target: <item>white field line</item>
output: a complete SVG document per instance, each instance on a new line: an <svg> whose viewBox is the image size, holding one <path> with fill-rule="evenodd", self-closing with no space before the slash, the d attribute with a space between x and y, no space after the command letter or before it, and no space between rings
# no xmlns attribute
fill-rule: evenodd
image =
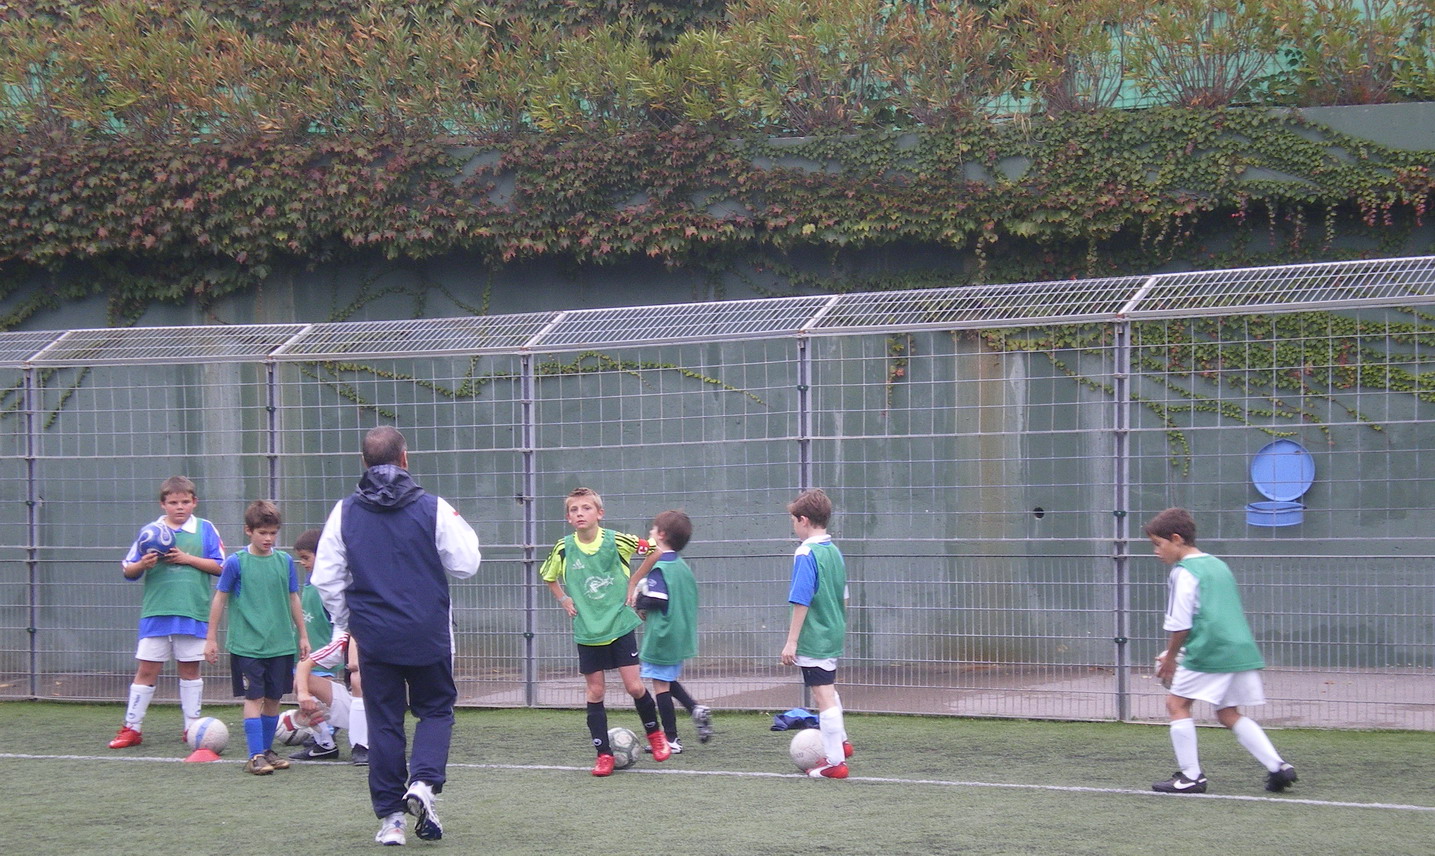
<svg viewBox="0 0 1435 856"><path fill-rule="evenodd" d="M876 784L961 788L980 788L1122 795L1167 799L1240 801L1324 807L1435 813L1435 806L1388 803L1370 803L1308 799L1296 797L1269 797L1246 795L1200 794L1161 794L1150 790L1040 784L1007 783L954 780L851 776L847 781ZM0 753L2 759L142 762L149 763L184 763L184 758L140 756ZM704 771L665 768L655 769L621 770L618 774L701 776L746 778L807 779L796 773L780 773L753 771ZM449 768L507 770L520 771L589 772L589 767L559 765L528 765L449 762ZM299 765L338 766L332 762L304 762Z"/></svg>

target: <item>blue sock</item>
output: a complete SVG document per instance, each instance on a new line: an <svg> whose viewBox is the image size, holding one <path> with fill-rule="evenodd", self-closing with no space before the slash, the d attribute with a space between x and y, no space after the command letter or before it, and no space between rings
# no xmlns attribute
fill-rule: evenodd
<svg viewBox="0 0 1435 856"><path fill-rule="evenodd" d="M261 715L263 748L259 751L265 751L272 748L279 718L277 714L272 716L266 715Z"/></svg>
<svg viewBox="0 0 1435 856"><path fill-rule="evenodd" d="M263 740L263 725L260 718L245 718L243 721L248 752L249 756L262 753L267 747Z"/></svg>

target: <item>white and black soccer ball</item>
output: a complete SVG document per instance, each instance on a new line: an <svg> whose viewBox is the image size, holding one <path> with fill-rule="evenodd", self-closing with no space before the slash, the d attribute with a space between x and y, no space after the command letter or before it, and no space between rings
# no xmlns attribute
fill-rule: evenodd
<svg viewBox="0 0 1435 856"><path fill-rule="evenodd" d="M609 743L615 759L615 769L622 769L630 767L636 762L641 750L641 744L637 735L632 731L623 727L614 727L609 729L608 735Z"/></svg>
<svg viewBox="0 0 1435 856"><path fill-rule="evenodd" d="M189 746L194 750L207 749L217 754L221 754L227 746L229 738L229 732L227 726L219 719L212 717L202 717L193 721L186 731L186 739Z"/></svg>
<svg viewBox="0 0 1435 856"><path fill-rule="evenodd" d="M307 720L299 709L293 708L282 711L279 717L275 733L275 740L286 746L301 746L312 736L312 732L307 725Z"/></svg>
<svg viewBox="0 0 1435 856"><path fill-rule="evenodd" d="M153 552L163 554L168 552L174 547L175 541L173 532L167 525L157 522L147 524L141 528L136 539L141 556Z"/></svg>
<svg viewBox="0 0 1435 856"><path fill-rule="evenodd" d="M812 728L799 730L793 737L789 746L789 754L794 764L805 773L827 762L820 729Z"/></svg>
<svg viewBox="0 0 1435 856"><path fill-rule="evenodd" d="M666 612L669 604L669 598L665 580L660 570L655 570L638 581L635 591L634 604L635 608L646 611Z"/></svg>

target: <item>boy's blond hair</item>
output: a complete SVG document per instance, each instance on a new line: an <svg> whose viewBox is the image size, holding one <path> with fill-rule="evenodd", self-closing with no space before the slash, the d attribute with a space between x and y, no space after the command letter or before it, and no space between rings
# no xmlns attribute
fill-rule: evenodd
<svg viewBox="0 0 1435 856"><path fill-rule="evenodd" d="M601 496L595 491L590 488L584 487L579 487L572 490L565 498L565 514L568 509L570 501L576 498L591 498L598 509L603 510L603 502Z"/></svg>

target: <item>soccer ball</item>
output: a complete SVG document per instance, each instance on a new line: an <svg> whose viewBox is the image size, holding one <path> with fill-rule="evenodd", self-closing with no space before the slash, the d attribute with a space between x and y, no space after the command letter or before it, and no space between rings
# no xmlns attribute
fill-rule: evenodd
<svg viewBox="0 0 1435 856"><path fill-rule="evenodd" d="M636 734L627 728L619 727L612 727L608 733L609 743L615 758L615 769L624 769L632 766L636 761L640 752L640 742Z"/></svg>
<svg viewBox="0 0 1435 856"><path fill-rule="evenodd" d="M665 583L660 571L656 571L640 580L636 588L634 604L637 609L648 611L666 612L669 604L669 599Z"/></svg>
<svg viewBox="0 0 1435 856"><path fill-rule="evenodd" d="M217 754L222 753L227 746L229 735L227 727L222 721L213 717L203 717L193 721L187 730L186 736L188 744L194 750L207 749Z"/></svg>
<svg viewBox="0 0 1435 856"><path fill-rule="evenodd" d="M166 553L173 548L175 542L173 533L168 526L157 522L148 524L141 528L137 538L140 554L144 555L153 552Z"/></svg>
<svg viewBox="0 0 1435 856"><path fill-rule="evenodd" d="M827 762L820 729L809 728L800 730L792 738L789 748L789 754L794 764L804 773Z"/></svg>
<svg viewBox="0 0 1435 856"><path fill-rule="evenodd" d="M275 740L287 746L298 746L304 744L312 734L307 724L307 719L298 708L284 710L280 715L275 733Z"/></svg>

